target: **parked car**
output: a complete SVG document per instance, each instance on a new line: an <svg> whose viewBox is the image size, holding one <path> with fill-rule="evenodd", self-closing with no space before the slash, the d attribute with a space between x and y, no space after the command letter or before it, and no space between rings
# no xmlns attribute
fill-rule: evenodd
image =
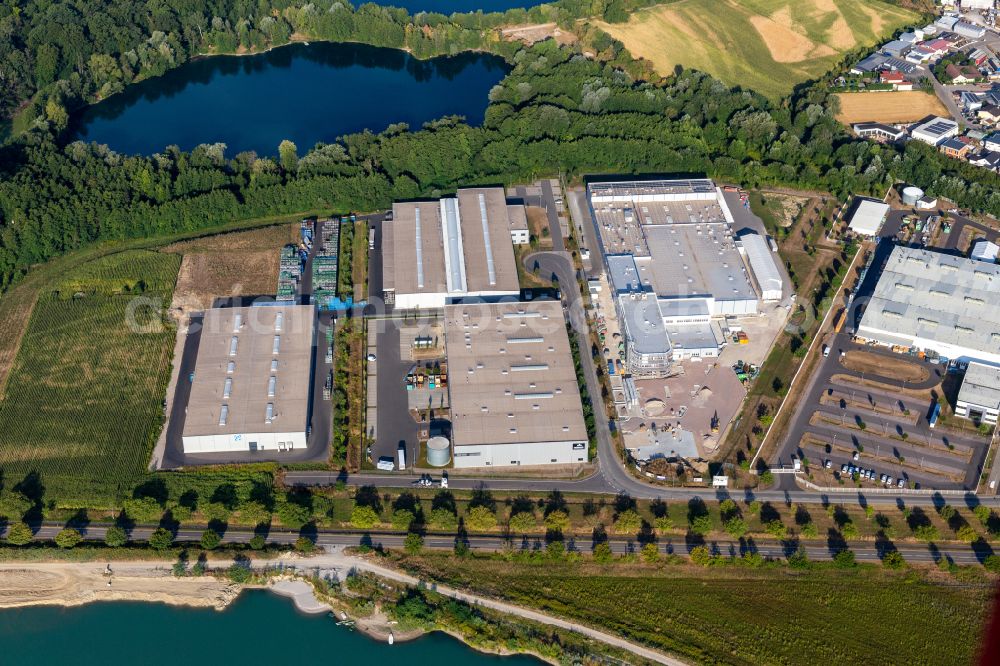
<svg viewBox="0 0 1000 666"><path fill-rule="evenodd" d="M898 488L904 488L905 484L903 477L898 480L897 486L898 484Z"/></svg>
<svg viewBox="0 0 1000 666"><path fill-rule="evenodd" d="M855 451L853 455L853 460L858 461L859 459L859 452L857 451Z"/></svg>
<svg viewBox="0 0 1000 666"><path fill-rule="evenodd" d="M832 466L832 461L829 459L828 458L825 462L825 468L830 469Z"/></svg>
<svg viewBox="0 0 1000 666"><path fill-rule="evenodd" d="M848 465L846 464L842 464L841 469L841 473L844 474L848 473Z"/></svg>
<svg viewBox="0 0 1000 666"><path fill-rule="evenodd" d="M393 471L395 467L394 460L391 456L381 456L378 460L376 465L377 469L384 471Z"/></svg>

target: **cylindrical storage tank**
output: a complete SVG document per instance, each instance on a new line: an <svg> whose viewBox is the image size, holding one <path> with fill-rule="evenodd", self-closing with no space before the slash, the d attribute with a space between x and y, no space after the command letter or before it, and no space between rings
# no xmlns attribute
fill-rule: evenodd
<svg viewBox="0 0 1000 666"><path fill-rule="evenodd" d="M440 436L436 436L429 439L427 443L427 463L436 467L442 467L448 464L451 460L451 446L448 438Z"/></svg>
<svg viewBox="0 0 1000 666"><path fill-rule="evenodd" d="M918 187L912 186L908 186L903 189L902 194L902 200L905 205L915 205L919 199L921 199L924 195L924 191Z"/></svg>

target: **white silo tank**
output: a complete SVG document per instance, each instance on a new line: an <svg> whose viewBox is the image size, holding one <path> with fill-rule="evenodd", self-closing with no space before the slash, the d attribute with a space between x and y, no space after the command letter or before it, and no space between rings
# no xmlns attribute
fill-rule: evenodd
<svg viewBox="0 0 1000 666"><path fill-rule="evenodd" d="M912 186L907 186L902 191L902 200L905 205L915 205L919 199L921 199L924 195L924 191L918 187Z"/></svg>
<svg viewBox="0 0 1000 666"><path fill-rule="evenodd" d="M440 436L431 437L427 442L427 463L436 467L442 467L448 464L451 460L451 446L448 438Z"/></svg>

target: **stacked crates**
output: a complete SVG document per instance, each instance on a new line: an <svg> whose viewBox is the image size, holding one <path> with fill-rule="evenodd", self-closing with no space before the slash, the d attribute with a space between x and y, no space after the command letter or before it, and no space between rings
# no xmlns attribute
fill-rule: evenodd
<svg viewBox="0 0 1000 666"><path fill-rule="evenodd" d="M316 255L313 259L312 271L313 289L313 302L321 309L329 309L331 301L336 298L338 272L339 226L334 220L324 220L319 233L319 244Z"/></svg>
<svg viewBox="0 0 1000 666"><path fill-rule="evenodd" d="M295 301L302 271L302 262L295 245L286 245L281 251L279 269L279 276L276 294L276 301Z"/></svg>

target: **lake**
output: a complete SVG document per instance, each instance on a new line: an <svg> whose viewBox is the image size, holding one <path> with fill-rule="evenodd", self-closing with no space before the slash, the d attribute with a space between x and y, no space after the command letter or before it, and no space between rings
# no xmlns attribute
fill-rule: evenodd
<svg viewBox="0 0 1000 666"><path fill-rule="evenodd" d="M427 12L435 12L447 15L456 12L474 12L481 9L484 13L494 12L501 12L514 8L529 8L541 4L542 0L479 0L475 1L463 0L381 0L378 4L403 8L408 10L412 15L422 11Z"/></svg>
<svg viewBox="0 0 1000 666"><path fill-rule="evenodd" d="M541 663L529 656L499 657L478 653L457 640L437 632L414 641L390 646L339 626L325 615L304 615L295 610L291 601L260 589L245 592L223 612L139 602L101 602L73 608L40 607L0 611L0 663L22 666L105 666L110 663L174 666L178 664L221 663L244 666L311 663L400 665L444 663L466 666L534 666Z"/></svg>
<svg viewBox="0 0 1000 666"><path fill-rule="evenodd" d="M247 150L274 156L282 139L294 141L302 155L318 142L330 142L343 135L368 129L377 133L393 123L404 122L416 130L425 122L448 115L462 115L473 126L482 122L490 89L510 71L503 59L489 54L467 53L421 61L402 51L354 44L316 43L291 45L253 56L219 56L194 61L158 77L129 86L124 92L83 110L74 120L74 138L106 144L113 150L128 154L152 154L174 144L187 151L201 143L226 143L228 157Z"/></svg>

